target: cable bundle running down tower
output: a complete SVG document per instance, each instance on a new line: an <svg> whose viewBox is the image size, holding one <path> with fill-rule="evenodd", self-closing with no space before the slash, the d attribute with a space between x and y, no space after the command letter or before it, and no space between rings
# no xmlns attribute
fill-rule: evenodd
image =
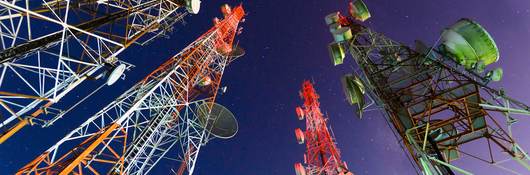
<svg viewBox="0 0 530 175"><path fill-rule="evenodd" d="M383 109L389 122L393 125L398 137L423 174L429 175L462 174L472 174L469 169L465 169L458 165L478 164L482 168L491 166L503 171L515 174L528 174L530 157L517 143L513 136L512 125L517 122L516 116L530 115L530 107L506 95L505 91L492 88L489 83L501 80L503 71L499 68L486 70L487 66L497 61L500 55L497 46L491 36L481 25L469 19L462 19L443 31L438 42L431 48L418 41L415 49L399 43L358 23L368 19L370 15L366 6L361 0L350 3L350 18L338 12L327 15L326 20L335 41L328 46L335 65L342 64L347 52L351 53L360 71L342 77L346 96L351 105L355 105L360 115L369 106L365 102L365 94L377 104L376 108ZM523 166L513 166L518 164Z"/></svg>
<svg viewBox="0 0 530 175"><path fill-rule="evenodd" d="M214 103L221 83L221 79L226 66L237 57L241 56L243 52L239 47L233 47L235 35L239 33L238 25L246 13L241 5L233 9L226 5L222 9L225 18L221 20L216 18L214 27L204 34L178 54L171 58L137 84L123 94L116 100L97 113L42 154L19 170L17 174L146 174L156 165L161 158L166 157L169 150L173 148L179 155L170 157L181 162L182 167L178 172L192 174L201 146L207 142L211 136L222 138L231 138L237 131L237 124L230 112Z"/></svg>
<svg viewBox="0 0 530 175"><path fill-rule="evenodd" d="M305 117L306 123L306 130L305 132L298 128L295 131L296 136L299 144L306 143L306 152L304 155L304 161L305 167L300 163L296 163L294 166L297 175L353 175L353 173L349 172L346 162L342 161L339 150L336 146L334 140L335 140L329 131L326 124L326 120L320 110L319 96L309 81L305 81L302 86L302 90L299 94L304 101L303 107L297 107L296 112L299 120L303 120Z"/></svg>
<svg viewBox="0 0 530 175"><path fill-rule="evenodd" d="M68 109L57 108L72 108L76 105L63 104L67 106L51 107L86 80L95 80L107 76L106 84L111 85L121 78L124 71L132 66L119 60L117 56L132 44L144 45L159 37L165 36L172 31L175 23L180 22L189 13L198 13L200 6L200 0L162 0L158 1L148 0L125 1L119 0L43 0L18 1L0 0L0 64L0 144L26 125L31 124L47 127L63 116ZM184 6L188 11L183 11Z"/></svg>

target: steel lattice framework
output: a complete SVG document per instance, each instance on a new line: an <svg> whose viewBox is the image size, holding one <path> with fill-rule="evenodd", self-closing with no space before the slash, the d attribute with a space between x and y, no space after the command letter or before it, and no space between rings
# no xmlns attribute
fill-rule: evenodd
<svg viewBox="0 0 530 175"><path fill-rule="evenodd" d="M490 79L472 70L467 70L437 48L414 49L394 41L372 30L357 23L352 19L341 15L339 22L342 27L350 27L354 38L340 43L349 50L360 70L354 73L360 76L370 98L375 100L376 104L375 108L382 109L394 127L406 148L418 166L425 174L432 175L461 173L468 174L472 173L455 165L462 156L490 165L499 167L509 173L519 173L502 165L511 158L520 164L526 169L525 174L530 170L528 154L518 145L512 135L511 126L517 121L515 116L530 115L530 108L526 105L507 96L504 91L495 89L488 86ZM464 145L472 142L481 148L470 149Z"/></svg>
<svg viewBox="0 0 530 175"><path fill-rule="evenodd" d="M225 67L234 59L231 55L234 38L238 31L238 25L245 14L243 7L239 6L231 10L225 5L225 18L221 21L217 21L214 27L176 55L163 64L144 79L123 94L116 100L97 113L42 154L18 171L18 174L147 174L167 152L173 148L180 154L174 158L180 161L182 166L178 172L192 174L202 144L207 142L209 134L199 120L196 112L197 106L206 104L210 110L215 100ZM200 85L207 78L209 83Z"/></svg>
<svg viewBox="0 0 530 175"><path fill-rule="evenodd" d="M302 141L305 137L306 148L306 152L304 155L304 162L307 166L303 167L300 163L295 164L295 168L299 174L320 175L353 175L348 169L346 164L347 163L341 160L340 151L336 146L334 137L330 133L327 127L327 120L323 115L320 109L319 97L310 81L305 81L302 86L302 91L299 93L305 104L301 107L297 107L297 114L300 120L305 117L306 125L306 130L303 132ZM300 166L304 168L304 170L299 170Z"/></svg>
<svg viewBox="0 0 530 175"><path fill-rule="evenodd" d="M187 15L187 11L178 12L185 6L185 0L137 0L131 1L110 0L0 0L0 107L0 128L7 132L0 134L0 144L28 123L46 126L50 125L61 116L64 110L51 107L76 87L86 80L96 79L111 66L126 64L129 69L131 65L118 60L117 56L132 44L146 44L158 37L164 36L173 29L173 25Z"/></svg>

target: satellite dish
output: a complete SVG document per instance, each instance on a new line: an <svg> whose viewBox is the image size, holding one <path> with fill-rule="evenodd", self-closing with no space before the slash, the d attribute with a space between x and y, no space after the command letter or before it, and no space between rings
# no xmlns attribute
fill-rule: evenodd
<svg viewBox="0 0 530 175"><path fill-rule="evenodd" d="M340 12L334 12L330 14L329 14L325 17L325 21L327 25L331 25L337 23L338 23L338 22L340 18Z"/></svg>
<svg viewBox="0 0 530 175"><path fill-rule="evenodd" d="M227 57L228 57L230 62L234 61L236 59L245 55L246 53L246 51L238 45L235 45L230 48L226 48L223 50L228 50L230 51L225 51L221 50L222 48L219 49L218 52Z"/></svg>
<svg viewBox="0 0 530 175"><path fill-rule="evenodd" d="M244 56L246 53L246 51L238 45L237 45L235 46L234 46L231 52L230 51L228 57L233 58L230 60Z"/></svg>
<svg viewBox="0 0 530 175"><path fill-rule="evenodd" d="M224 17L226 17L230 15L231 13L232 15L232 8L227 4L225 4L221 6L221 12L223 13Z"/></svg>
<svg viewBox="0 0 530 175"><path fill-rule="evenodd" d="M189 13L194 14L198 14L200 10L201 6L201 1L199 0L178 0L177 3L181 6L185 6Z"/></svg>
<svg viewBox="0 0 530 175"><path fill-rule="evenodd" d="M112 70L111 70L106 83L108 86L112 85L120 79L120 78L123 74L126 69L126 65L124 64L122 64L116 67L112 68Z"/></svg>
<svg viewBox="0 0 530 175"><path fill-rule="evenodd" d="M334 24L330 24L329 27L330 32L333 33L338 29L342 27L339 23L332 23Z"/></svg>
<svg viewBox="0 0 530 175"><path fill-rule="evenodd" d="M359 118L362 118L362 114L364 111L365 102L364 99L365 88L361 80L357 77L351 74L346 74L348 75L343 76L341 80L345 94L350 105L354 105L357 104L357 108Z"/></svg>
<svg viewBox="0 0 530 175"><path fill-rule="evenodd" d="M499 57L499 51L495 42L489 33L479 24L469 19L462 19L449 28L444 30L442 34L442 47L443 51L453 58L458 63L462 65L467 69L471 69L478 66L486 66L498 61Z"/></svg>
<svg viewBox="0 0 530 175"><path fill-rule="evenodd" d="M224 94L224 92L225 94L227 90L227 86L223 86L225 87L222 87L219 89L220 93Z"/></svg>
<svg viewBox="0 0 530 175"><path fill-rule="evenodd" d="M200 10L201 6L201 1L199 0L189 0L191 1L189 5L190 13L194 14L198 14Z"/></svg>
<svg viewBox="0 0 530 175"><path fill-rule="evenodd" d="M305 142L305 138L304 133L300 128L296 128L295 131L295 135L298 142L298 144L303 144Z"/></svg>
<svg viewBox="0 0 530 175"><path fill-rule="evenodd" d="M354 18L359 21L363 22L370 18L371 16L371 15L365 3L361 0L358 0L354 2L350 2L350 12L353 18Z"/></svg>
<svg viewBox="0 0 530 175"><path fill-rule="evenodd" d="M336 66L342 64L346 55L345 49L343 45L341 43L333 42L328 45L328 49L333 65Z"/></svg>
<svg viewBox="0 0 530 175"><path fill-rule="evenodd" d="M300 163L295 163L294 166L296 174L297 175L306 175L306 172L304 166Z"/></svg>
<svg viewBox="0 0 530 175"><path fill-rule="evenodd" d="M296 107L296 113L298 117L299 120L303 120L305 116L305 114L302 108L300 107Z"/></svg>
<svg viewBox="0 0 530 175"><path fill-rule="evenodd" d="M201 126L205 128L207 132L218 138L227 139L231 138L237 134L238 128L238 124L236 119L232 112L223 106L216 103L214 103L211 109L211 112L209 113L208 103L204 103L199 105L196 110L200 124Z"/></svg>
<svg viewBox="0 0 530 175"><path fill-rule="evenodd" d="M334 38L335 42L339 43L340 42L348 41L352 39L353 39L353 35L350 27L342 27L337 29L332 33Z"/></svg>

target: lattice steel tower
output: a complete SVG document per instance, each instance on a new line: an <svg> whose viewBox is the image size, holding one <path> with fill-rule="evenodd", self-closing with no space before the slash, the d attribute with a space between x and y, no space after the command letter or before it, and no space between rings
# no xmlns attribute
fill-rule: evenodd
<svg viewBox="0 0 530 175"><path fill-rule="evenodd" d="M299 144L306 143L306 152L304 155L304 162L305 166L301 163L296 163L294 166L297 175L353 175L347 168L346 162L342 161L339 150L335 144L335 140L327 127L327 118L324 117L320 109L319 96L316 92L313 86L309 81L305 81L302 86L302 90L299 94L304 101L304 106L295 108L299 120L303 120L305 117L306 125L306 130L304 131L298 128L295 131L296 136Z"/></svg>
<svg viewBox="0 0 530 175"><path fill-rule="evenodd" d="M246 13L241 5L231 9L227 4L221 7L225 18L221 20L216 18L214 27L176 55L169 59L158 68L110 104L93 116L54 145L18 171L18 174L147 174L158 162L172 148L179 154L171 157L182 163L178 174L192 174L194 169L201 146L214 137L229 138L236 134L238 126L234 117L226 108L214 103L221 85L221 79L226 66L244 52L238 47L234 47L234 38L241 30L237 27Z"/></svg>
<svg viewBox="0 0 530 175"><path fill-rule="evenodd" d="M335 65L342 64L346 51L350 52L359 70L342 78L348 101L356 107L361 115L366 108L377 108L382 109L416 164L424 174L472 174L460 165L479 162L498 167L511 173L518 173L513 169L506 167L505 160L511 159L523 166L518 169L526 174L530 172L529 158L512 136L511 127L516 121L516 116L530 114L528 106L507 96L503 90L497 90L489 86L489 82L501 80L503 70L498 68L485 71L487 65L497 61L499 57L497 46L489 34L477 23L468 19L462 19L452 26L444 30L438 42L431 48L419 42L412 48L392 40L354 21L364 21L370 17L368 10L363 2L359 0L350 4L351 17L346 17L337 12L325 17L335 40L330 45L330 52ZM370 106L365 103L372 99L376 105Z"/></svg>
<svg viewBox="0 0 530 175"><path fill-rule="evenodd" d="M94 80L106 76L106 84L111 85L121 77L124 71L132 66L119 60L117 56L132 44L144 45L159 37L163 37L173 30L175 23L182 22L183 17L190 13L198 13L200 6L200 0L137 0L133 1L113 0L28 0L20 1L0 0L0 123L0 144L23 127L29 124L36 124L45 127L50 126L68 110L51 106L57 103L66 95L86 80ZM64 104L68 106L76 106L73 104Z"/></svg>

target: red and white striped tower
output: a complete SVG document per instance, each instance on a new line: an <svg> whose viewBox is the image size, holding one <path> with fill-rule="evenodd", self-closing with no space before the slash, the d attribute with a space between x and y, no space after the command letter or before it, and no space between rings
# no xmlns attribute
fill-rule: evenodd
<svg viewBox="0 0 530 175"><path fill-rule="evenodd" d="M215 106L215 102L225 68L237 55L237 47L233 47L235 37L240 31L239 24L246 14L241 4L232 9L229 5L223 5L222 10L224 15L222 19L216 19L213 27L179 53L169 59L150 74L103 109L94 115L47 150L19 170L16 174L38 175L43 174L92 174L133 175L148 174L163 157L170 157L166 154L173 149L178 155L170 156L183 166L178 174L193 174L200 148L211 138L218 137L214 131L217 121L212 121L211 115ZM229 135L221 138L227 138L234 135Z"/></svg>
<svg viewBox="0 0 530 175"><path fill-rule="evenodd" d="M299 127L295 131L296 136L299 144L306 143L306 152L304 156L304 162L305 166L301 163L294 164L297 175L354 175L348 169L346 163L341 160L340 151L336 146L334 140L335 140L327 128L326 121L320 109L319 97L310 81L305 81L302 86L302 90L299 94L304 101L304 106L296 108L296 112L300 120L306 119L306 130L302 131Z"/></svg>

